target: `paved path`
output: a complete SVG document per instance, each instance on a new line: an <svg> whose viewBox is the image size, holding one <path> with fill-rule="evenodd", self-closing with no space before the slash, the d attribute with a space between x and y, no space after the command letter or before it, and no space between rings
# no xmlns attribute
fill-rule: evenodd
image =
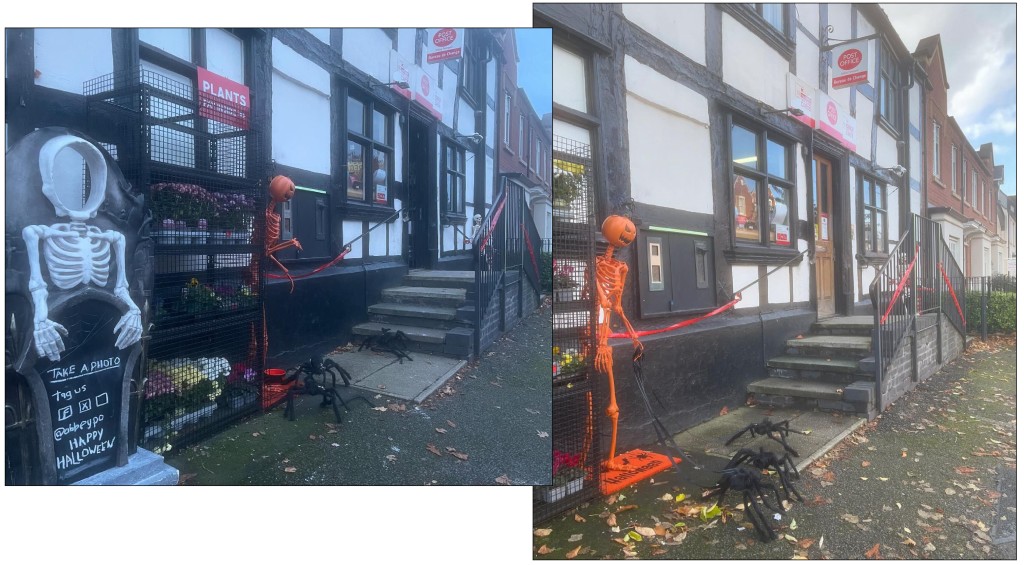
<svg viewBox="0 0 1024 565"><path fill-rule="evenodd" d="M214 485L425 485L490 485L506 481L512 485L545 484L550 481L551 383L550 377L551 321L549 305L529 316L476 361L464 367L421 404L350 389L341 392L347 398L359 391L384 411L374 410L361 403L352 403L341 424L336 424L331 409L319 407L319 397L302 397L294 423L283 417L283 407L248 420L167 460L182 473L185 484ZM416 362L406 362L402 367L415 370Z"/></svg>
<svg viewBox="0 0 1024 565"><path fill-rule="evenodd" d="M1005 339L973 344L965 356L906 395L879 418L860 427L804 469L796 486L807 500L773 521L778 539L769 543L757 542L744 513L734 507L742 501L735 492L726 497L727 522L717 518L705 522L693 514L712 502L702 501L700 488L714 483L713 466L724 460L712 452L693 453L704 469L687 468L682 480L667 472L646 483L623 490L620 497L606 497L546 523L534 525L533 554L540 558L564 558L578 548L575 557L591 559L636 557L651 559L789 559L797 555L811 559L899 559L1016 559L1016 343ZM687 497L678 503L675 497L682 492ZM631 530L640 541L628 538Z"/></svg>

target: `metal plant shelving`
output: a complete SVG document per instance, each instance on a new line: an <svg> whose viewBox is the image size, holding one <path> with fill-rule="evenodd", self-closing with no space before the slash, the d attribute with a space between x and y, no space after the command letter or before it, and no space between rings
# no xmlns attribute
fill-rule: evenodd
<svg viewBox="0 0 1024 565"><path fill-rule="evenodd" d="M84 89L91 128L111 130L118 162L128 181L143 188L151 218L148 231L154 242L153 289L148 301L151 325L144 382L140 385L140 446L160 452L179 449L262 407L263 392L263 266L261 262L266 179L269 172L258 134L247 114L198 92L194 86L142 68L108 75L86 82Z"/></svg>

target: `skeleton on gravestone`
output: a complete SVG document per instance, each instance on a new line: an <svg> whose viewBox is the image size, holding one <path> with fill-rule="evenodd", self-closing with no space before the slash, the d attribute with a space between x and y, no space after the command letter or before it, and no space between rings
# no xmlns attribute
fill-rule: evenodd
<svg viewBox="0 0 1024 565"><path fill-rule="evenodd" d="M39 161L43 193L53 205L57 217L69 217L71 222L49 225L28 225L21 232L27 247L30 271L29 284L34 310L34 340L37 353L53 361L59 360L64 348L62 337L69 335L63 326L49 319L48 288L40 267L40 249L51 282L60 290L70 290L81 285L105 288L111 275L112 263L116 261L115 283L112 293L127 309L114 328L117 348L124 349L141 339L142 329L140 310L131 299L125 271L125 238L121 233L109 230L103 231L85 222L95 217L106 196L107 178L107 164L100 151L88 141L73 135L60 135L46 142L40 150ZM61 199L54 182L54 167L57 154L65 148L73 149L84 158L90 171L91 189L87 199L79 209L67 206Z"/></svg>

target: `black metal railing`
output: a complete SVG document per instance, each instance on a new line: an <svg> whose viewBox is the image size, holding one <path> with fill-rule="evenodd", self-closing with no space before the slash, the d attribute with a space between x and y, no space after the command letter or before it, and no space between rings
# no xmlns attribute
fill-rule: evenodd
<svg viewBox="0 0 1024 565"><path fill-rule="evenodd" d="M964 278L964 286L962 299L967 332L980 334L983 341L987 339L990 332L1002 333L1016 331L1016 277L1004 275Z"/></svg>
<svg viewBox="0 0 1024 565"><path fill-rule="evenodd" d="M525 249L522 263L525 276L532 286L535 292L549 294L551 289L549 276L547 286L545 286L542 272L544 243L534 222L531 214L524 214L523 221L520 225Z"/></svg>
<svg viewBox="0 0 1024 565"><path fill-rule="evenodd" d="M902 235L902 237L878 272L869 289L874 311L874 333L876 364L876 396L881 402L881 387L883 379L905 336L912 326L915 309L914 295L916 286L913 279L914 269L919 259L920 246L911 230Z"/></svg>
<svg viewBox="0 0 1024 565"><path fill-rule="evenodd" d="M952 252L944 242L939 246L937 259L941 280L937 283L940 285L939 298L940 311L962 336L966 335L967 330L966 323L967 309L965 279L963 273Z"/></svg>

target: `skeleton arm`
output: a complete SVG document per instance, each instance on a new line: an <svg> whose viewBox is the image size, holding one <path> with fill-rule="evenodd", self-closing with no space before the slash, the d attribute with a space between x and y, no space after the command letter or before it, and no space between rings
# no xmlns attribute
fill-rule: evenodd
<svg viewBox="0 0 1024 565"><path fill-rule="evenodd" d="M37 225L29 225L22 230L22 236L26 244L29 265L30 269L29 288L32 297L34 314L34 340L37 354L46 357L52 361L58 361L65 348L60 335L67 336L68 332L63 326L48 319L48 292L46 283L42 277L39 259L39 245L40 239L45 239L53 234L51 230L45 226Z"/></svg>
<svg viewBox="0 0 1024 565"><path fill-rule="evenodd" d="M113 231L103 232L102 237L110 242L115 248L117 271L114 290L114 295L124 303L128 309L115 326L114 331L118 336L116 344L119 349L123 349L136 342L141 338L142 328L140 311L131 298L125 272L125 256L126 242L123 234Z"/></svg>
<svg viewBox="0 0 1024 565"><path fill-rule="evenodd" d="M621 297L622 293L620 292L615 294L613 308L625 325L627 332L630 336L634 344L635 348L642 352L643 346L639 339L639 337L626 316L622 307ZM622 263L618 272L619 288L624 288L628 273L628 266Z"/></svg>

